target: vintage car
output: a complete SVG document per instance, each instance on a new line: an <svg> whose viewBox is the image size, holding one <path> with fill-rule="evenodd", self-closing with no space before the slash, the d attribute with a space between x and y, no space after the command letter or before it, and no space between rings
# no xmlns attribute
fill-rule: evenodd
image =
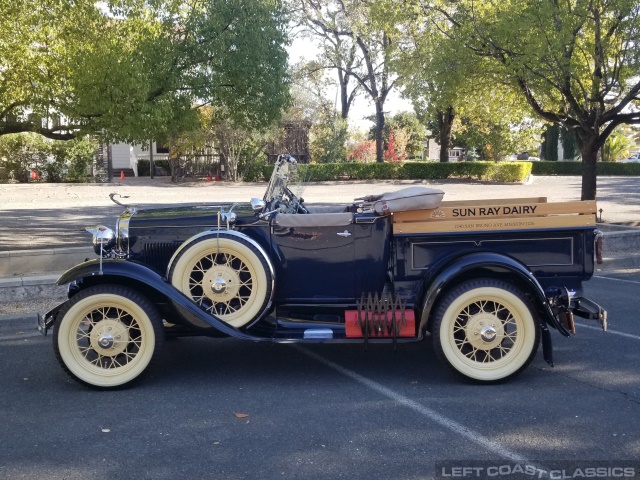
<svg viewBox="0 0 640 480"><path fill-rule="evenodd" d="M68 284L68 300L39 318L38 327L44 335L52 327L55 355L64 369L79 382L101 388L119 387L138 379L159 357L165 336L198 335L280 343L407 343L430 338L437 356L456 373L478 382L504 381L527 368L542 341L544 360L553 365L551 328L568 337L575 329L573 314L599 321L606 330L606 311L582 295L582 282L590 278L594 270L598 236L595 223L595 202L547 203L546 198L445 202L442 191L417 185L345 204L308 204L294 193L297 165L292 156L279 156L264 197L245 204L213 203L208 205L155 209L126 208L117 220L115 230L101 226L90 229L98 258L80 264L63 274L57 284Z"/></svg>

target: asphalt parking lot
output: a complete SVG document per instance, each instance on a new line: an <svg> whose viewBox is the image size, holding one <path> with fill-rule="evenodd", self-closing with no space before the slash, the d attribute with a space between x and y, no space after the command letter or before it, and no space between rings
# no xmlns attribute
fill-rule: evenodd
<svg viewBox="0 0 640 480"><path fill-rule="evenodd" d="M439 364L427 343L400 346L396 353L390 345L370 347L366 353L361 345L264 345L226 339L186 338L168 342L156 372L132 389L105 392L89 390L68 379L55 360L50 338L34 335L30 318L0 320L0 415L0 478L49 479L213 478L236 479L312 478L403 479L434 478L436 461L450 460L456 466L479 460L501 464L520 462L542 465L570 461L582 466L599 459L611 467L632 464L640 476L640 330L637 295L640 287L640 271L621 273L600 273L585 285L585 294L609 310L610 331L604 334L595 323L579 320L577 336L566 339L554 333L556 368L549 368L540 354L524 374L507 384L482 386L461 382Z"/></svg>

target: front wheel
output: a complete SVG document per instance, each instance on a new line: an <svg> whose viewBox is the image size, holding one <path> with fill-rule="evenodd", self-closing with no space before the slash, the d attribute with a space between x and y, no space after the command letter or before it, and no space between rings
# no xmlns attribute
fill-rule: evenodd
<svg viewBox="0 0 640 480"><path fill-rule="evenodd" d="M533 317L531 304L521 291L506 282L490 279L481 279L462 283L447 294L436 309L432 331L434 348L439 359L449 366L458 374L477 381L490 382L505 380L522 372L532 360L540 341L539 329Z"/></svg>
<svg viewBox="0 0 640 480"><path fill-rule="evenodd" d="M81 383L102 388L119 387L138 379L147 369L159 357L164 337L162 321L154 305L145 297L133 289L112 285L100 285L88 288L72 297L59 312L53 331L54 351L60 364L70 376Z"/></svg>

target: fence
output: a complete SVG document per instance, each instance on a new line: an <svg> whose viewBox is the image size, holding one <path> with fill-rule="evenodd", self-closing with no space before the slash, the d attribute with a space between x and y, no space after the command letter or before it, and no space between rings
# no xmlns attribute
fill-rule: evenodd
<svg viewBox="0 0 640 480"><path fill-rule="evenodd" d="M214 177L224 177L224 167L221 168L221 154L197 154L186 157L181 157L177 160L185 177L204 177L211 175ZM171 175L171 171L170 158L169 154L154 154L153 157L155 168L155 175ZM145 176L149 174L149 153L137 155L138 171L140 176Z"/></svg>

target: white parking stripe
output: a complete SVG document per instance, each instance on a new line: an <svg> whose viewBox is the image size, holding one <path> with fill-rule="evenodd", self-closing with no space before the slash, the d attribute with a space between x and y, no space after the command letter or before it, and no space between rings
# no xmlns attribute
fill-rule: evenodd
<svg viewBox="0 0 640 480"><path fill-rule="evenodd" d="M626 333L608 329L604 334L610 334L617 335L638 340L640 340L640 336ZM581 323L576 322L576 326L580 328L583 328L595 330L602 332L602 328L589 325L585 325Z"/></svg>
<svg viewBox="0 0 640 480"><path fill-rule="evenodd" d="M527 459L491 440L479 433L461 424L438 413L432 409L410 399L386 387L351 370L345 368L317 354L299 346L293 346L302 353L335 370L342 374L398 403L413 410L457 434L461 435L471 441L480 446L505 458L515 462L532 464Z"/></svg>
<svg viewBox="0 0 640 480"><path fill-rule="evenodd" d="M602 276L598 276L594 275L593 278L604 279L617 281L631 283L636 284L640 284L640 281L636 281L632 280L622 279L611 277Z"/></svg>

